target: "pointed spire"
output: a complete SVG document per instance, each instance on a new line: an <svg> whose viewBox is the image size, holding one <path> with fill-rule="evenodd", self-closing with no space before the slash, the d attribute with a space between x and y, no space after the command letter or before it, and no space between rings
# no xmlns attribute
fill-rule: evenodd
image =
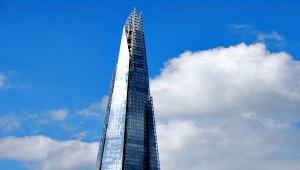
<svg viewBox="0 0 300 170"><path fill-rule="evenodd" d="M134 5L133 15L136 16L137 16L137 11L135 6Z"/></svg>
<svg viewBox="0 0 300 170"><path fill-rule="evenodd" d="M130 30L132 29L143 30L142 12L138 13L136 7L134 7L134 8L130 15L127 19L126 24L126 30L130 29Z"/></svg>
<svg viewBox="0 0 300 170"><path fill-rule="evenodd" d="M143 27L143 21L142 10L139 15L139 17L141 29L141 30L145 29Z"/></svg>
<svg viewBox="0 0 300 170"><path fill-rule="evenodd" d="M139 14L140 22L144 21L143 20L142 10Z"/></svg>
<svg viewBox="0 0 300 170"><path fill-rule="evenodd" d="M142 20L142 10L139 14L139 16Z"/></svg>

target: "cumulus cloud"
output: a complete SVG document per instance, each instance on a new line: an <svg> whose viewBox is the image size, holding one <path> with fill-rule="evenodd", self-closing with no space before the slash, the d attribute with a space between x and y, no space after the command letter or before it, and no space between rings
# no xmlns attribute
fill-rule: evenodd
<svg viewBox="0 0 300 170"><path fill-rule="evenodd" d="M95 164L97 153L98 143L87 143L73 140L65 141L59 141L43 136L31 136L29 137L18 138L16 137L8 137L0 139L0 158L13 159L18 160L24 163L27 168L33 170L72 170L93 169Z"/></svg>
<svg viewBox="0 0 300 170"><path fill-rule="evenodd" d="M287 53L271 53L267 51L265 45L259 43L247 46L243 44L226 48L222 47L204 51L194 52L186 52L182 54L177 58L171 59L166 65L159 76L155 77L151 82L151 88L153 96L155 97L154 104L156 111L160 113L160 117L169 118L169 116L178 116L182 117L202 114L239 112L249 111L270 112L274 111L283 113L287 112L296 113L300 108L299 102L300 100L300 66L299 62L295 61Z"/></svg>
<svg viewBox="0 0 300 170"><path fill-rule="evenodd" d="M50 110L49 113L53 118L53 119L58 120L63 120L67 117L69 112L68 109L62 108L63 109Z"/></svg>
<svg viewBox="0 0 300 170"><path fill-rule="evenodd" d="M151 81L151 92L153 96L156 115L158 119L157 129L158 135L160 156L162 169L168 170L177 169L183 169L196 170L200 169L223 170L242 170L286 169L295 170L300 168L300 148L300 132L299 127L294 124L300 123L300 63L284 52L274 53L269 52L264 44L260 43L249 45L243 43L229 48L222 47L198 52L186 52L167 62L161 73Z"/></svg>
<svg viewBox="0 0 300 170"><path fill-rule="evenodd" d="M216 118L212 118L208 116L204 116L205 121L198 122L189 120L181 121L172 121L167 124L158 124L159 147L162 169L168 170L175 169L182 170L186 169L193 170L205 169L218 170L263 170L267 169L278 170L286 169L293 170L297 170L300 166L299 162L300 158L298 146L300 142L299 137L299 132L292 132L290 126L281 122L276 122L270 119L262 118L247 120L241 118L235 115L227 115L231 117L222 116Z"/></svg>

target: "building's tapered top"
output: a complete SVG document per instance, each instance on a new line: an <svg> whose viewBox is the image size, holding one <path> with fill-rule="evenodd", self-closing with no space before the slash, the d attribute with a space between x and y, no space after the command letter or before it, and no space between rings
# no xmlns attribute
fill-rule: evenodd
<svg viewBox="0 0 300 170"><path fill-rule="evenodd" d="M128 30L130 28L134 29L139 30L144 32L143 27L143 22L142 13L141 11L139 15L137 12L135 7L134 10L127 19L126 24L127 25L125 25Z"/></svg>

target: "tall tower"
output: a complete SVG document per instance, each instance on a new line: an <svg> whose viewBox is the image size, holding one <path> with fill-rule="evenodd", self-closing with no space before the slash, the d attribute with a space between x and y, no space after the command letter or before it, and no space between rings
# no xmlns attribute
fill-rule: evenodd
<svg viewBox="0 0 300 170"><path fill-rule="evenodd" d="M137 14L135 8L128 18L123 30L118 61L114 72L111 87L106 113L105 122L103 128L103 132L100 144L98 155L96 170L160 170L158 154L154 114L153 109L152 98L150 94L148 72L145 45L143 25L142 14Z"/></svg>

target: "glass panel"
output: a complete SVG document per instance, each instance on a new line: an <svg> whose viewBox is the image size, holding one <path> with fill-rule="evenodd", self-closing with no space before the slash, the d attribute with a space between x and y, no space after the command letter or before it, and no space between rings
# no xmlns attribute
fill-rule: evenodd
<svg viewBox="0 0 300 170"><path fill-rule="evenodd" d="M113 91L109 112L108 123L107 127L103 153L101 169L110 170L122 170L123 155L123 151L125 128L126 109L127 97L128 76L129 68L129 55L126 34L124 28L123 31L120 50L119 57L116 69Z"/></svg>

